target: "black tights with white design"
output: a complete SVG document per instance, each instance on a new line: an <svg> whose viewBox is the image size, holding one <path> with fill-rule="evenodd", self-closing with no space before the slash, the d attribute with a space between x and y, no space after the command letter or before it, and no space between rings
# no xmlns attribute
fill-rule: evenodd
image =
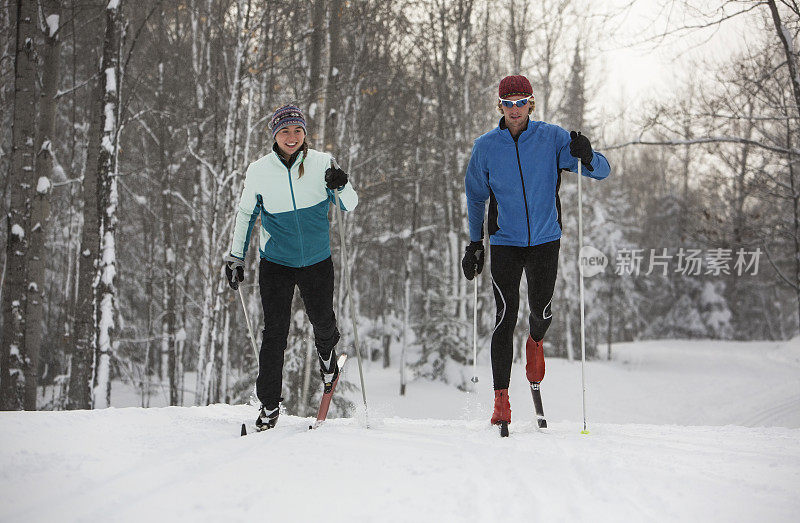
<svg viewBox="0 0 800 523"><path fill-rule="evenodd" d="M536 341L542 340L552 320L551 303L557 274L560 239L546 243L528 247L490 245L491 269L497 311L496 316L496 324L491 343L491 355L494 385L494 390L507 389L510 381L511 366L513 358L513 338L519 307L519 289L523 268L526 275L528 287L528 298L531 312L529 317L531 337Z"/></svg>

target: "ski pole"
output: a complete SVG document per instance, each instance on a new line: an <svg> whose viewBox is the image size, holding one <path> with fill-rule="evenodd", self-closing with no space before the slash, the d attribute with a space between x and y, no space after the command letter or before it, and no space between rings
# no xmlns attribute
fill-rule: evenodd
<svg viewBox="0 0 800 523"><path fill-rule="evenodd" d="M257 348L254 336L246 308L241 286L237 287L239 296L247 326L250 338L252 348L253 348L257 368L259 365L259 352ZM257 387L254 383L253 395L254 399L258 397L257 392Z"/></svg>
<svg viewBox="0 0 800 523"><path fill-rule="evenodd" d="M474 289L473 312L473 376L471 381L474 383L478 383L477 370L477 300L478 278L478 273L475 274Z"/></svg>
<svg viewBox="0 0 800 523"><path fill-rule="evenodd" d="M583 417L583 429L580 434L588 434L586 415L586 403L585 364L585 324L584 301L584 284L581 254L583 243L582 206L582 162L579 158L578 163L578 225L579 247L578 255L579 275L580 317L581 343L581 358L582 397Z"/></svg>
<svg viewBox="0 0 800 523"><path fill-rule="evenodd" d="M345 237L340 200L337 189L333 190L335 198L336 213L340 238L340 247L341 251L343 278L345 281L351 318L353 326L355 351L357 356L363 402L366 416L367 404L361 354L360 349L358 336L357 323L353 301L351 284L349 274L347 261ZM335 158L331 157L331 167L338 168Z"/></svg>
<svg viewBox="0 0 800 523"><path fill-rule="evenodd" d="M254 351L257 364L259 360L259 354L249 319L245 304L244 298L242 292L241 287L238 287L238 291L248 330L250 337L251 344Z"/></svg>

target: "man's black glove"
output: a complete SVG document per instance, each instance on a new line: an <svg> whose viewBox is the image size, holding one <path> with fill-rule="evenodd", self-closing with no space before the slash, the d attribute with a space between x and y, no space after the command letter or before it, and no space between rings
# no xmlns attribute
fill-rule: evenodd
<svg viewBox="0 0 800 523"><path fill-rule="evenodd" d="M472 241L466 247L464 256L462 260L462 269L465 276L468 280L472 280L476 274L480 274L482 271L484 263L484 247L482 241Z"/></svg>
<svg viewBox="0 0 800 523"><path fill-rule="evenodd" d="M593 171L593 167L590 165L593 158L593 151L589 139L581 134L580 132L571 131L570 136L571 140L569 145L570 153L573 157L580 159L583 164L589 171Z"/></svg>
<svg viewBox="0 0 800 523"><path fill-rule="evenodd" d="M229 285L233 290L237 290L240 282L244 281L244 260L240 259L230 254L223 258L224 264L225 272Z"/></svg>
<svg viewBox="0 0 800 523"><path fill-rule="evenodd" d="M332 190L344 187L348 181L348 175L340 167L329 167L325 173L325 180L327 188Z"/></svg>

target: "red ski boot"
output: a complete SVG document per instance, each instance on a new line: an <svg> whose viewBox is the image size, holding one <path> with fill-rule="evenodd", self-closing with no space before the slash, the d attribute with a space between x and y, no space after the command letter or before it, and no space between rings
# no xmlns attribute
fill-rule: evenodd
<svg viewBox="0 0 800 523"><path fill-rule="evenodd" d="M508 389L503 389L495 391L494 411L491 420L491 424L497 424L501 422L509 423L511 420L511 411L508 393Z"/></svg>
<svg viewBox="0 0 800 523"><path fill-rule="evenodd" d="M543 380L545 373L545 363L543 349L543 340L535 341L529 335L526 345L526 377L530 383L538 383Z"/></svg>
<svg viewBox="0 0 800 523"><path fill-rule="evenodd" d="M496 424L500 426L500 433L501 437L509 437L508 425L511 420L511 412L508 393L508 389L502 389L500 390L495 390L495 395L494 412L491 419L492 425Z"/></svg>

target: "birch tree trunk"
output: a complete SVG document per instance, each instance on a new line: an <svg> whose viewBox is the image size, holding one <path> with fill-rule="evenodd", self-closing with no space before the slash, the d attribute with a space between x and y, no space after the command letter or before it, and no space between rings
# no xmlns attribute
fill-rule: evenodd
<svg viewBox="0 0 800 523"><path fill-rule="evenodd" d="M36 7L33 1L16 0L16 31L14 97L11 162L11 170L8 176L8 189L10 193L10 204L7 221L6 266L2 289L3 325L2 346L0 350L0 397L3 410L17 410L23 408L28 357L25 353L26 267L28 251L27 229L31 190L36 185L34 163L35 107L36 61L35 36Z"/></svg>
<svg viewBox="0 0 800 523"><path fill-rule="evenodd" d="M118 1L111 0L105 10L106 25L103 46L101 67L94 82L92 111L86 167L83 180L83 219L78 280L78 298L75 309L74 342L67 405L67 409L88 409L94 407L96 401L107 401L110 391L109 384L110 332L113 327L115 256L114 236L117 200L115 171L116 167L116 136L118 45L119 31L117 23Z"/></svg>
<svg viewBox="0 0 800 523"><path fill-rule="evenodd" d="M83 204L83 228L80 241L80 255L77 274L77 298L74 309L73 344L70 364L68 396L66 405L67 409L90 409L92 405L91 387L93 379L95 349L96 345L95 330L95 283L96 275L95 264L99 256L100 240L98 224L97 175L98 150L90 146L87 151L87 159L82 184ZM99 77L93 81L92 104L89 134L90 140L101 132L99 117L101 109L99 102L100 92Z"/></svg>
<svg viewBox="0 0 800 523"><path fill-rule="evenodd" d="M411 282L415 242L415 230L417 226L417 210L420 194L420 183L418 178L414 184L414 197L412 208L411 231L406 249L404 272L403 329L402 334L402 342L400 364L400 395L405 395L406 385L406 376L405 372L406 364L406 356L408 349L408 332L410 328L411 302ZM417 161L418 160L420 151L419 143L417 143L416 152Z"/></svg>
<svg viewBox="0 0 800 523"><path fill-rule="evenodd" d="M507 35L509 47L513 64L513 74L522 74L522 60L527 48L529 35L529 26L528 13L530 5L528 0L511 0L506 4L509 22Z"/></svg>
<svg viewBox="0 0 800 523"><path fill-rule="evenodd" d="M165 58L164 53L167 48L166 29L163 22L165 17L163 12L159 17L158 76L158 84L156 98L156 108L159 125L156 131L158 140L158 163L162 189L161 194L164 215L161 220L164 245L164 272L163 297L164 311L161 328L161 380L169 382L169 404L173 406L178 405L178 392L176 362L176 309L177 281L176 258L177 252L173 229L174 221L172 171L168 144L170 137L167 131L168 125L166 115L168 111L164 81L165 77Z"/></svg>
<svg viewBox="0 0 800 523"><path fill-rule="evenodd" d="M99 144L94 145L99 148L97 169L98 189L98 215L100 219L99 228L101 236L101 254L97 264L99 268L97 290L99 301L96 324L97 336L96 370L93 385L93 407L110 406L110 360L112 351L111 336L114 326L115 303L116 249L115 240L117 219L116 212L118 203L117 180L117 153L119 98L119 42L120 38L119 11L120 0L110 0L106 8L106 27L104 39L100 81L103 95L103 109L101 116L102 137Z"/></svg>
<svg viewBox="0 0 800 523"><path fill-rule="evenodd" d="M311 140L316 143L324 132L324 128L319 125L324 119L323 111L317 101L324 96L324 91L321 87L323 52L326 42L326 32L327 11L324 0L314 0L311 6L310 20L311 28L309 59L309 94L308 123L311 130Z"/></svg>
<svg viewBox="0 0 800 523"><path fill-rule="evenodd" d="M205 97L209 89L206 62L206 55L208 44L205 26L201 25L200 20L210 15L209 11L202 12L202 4L205 3L207 8L210 2L199 0L192 3L190 24L191 28L193 81L195 86L195 115L197 119L201 119L205 111ZM211 325L212 303L213 296L212 287L208 283L208 275L202 275L206 282L203 286L203 294L196 371L194 404L201 405L203 373ZM200 223L199 232L203 261L209 258L210 231L211 227L208 221L210 215L207 211L208 194L210 190L209 173L208 166L196 157L199 174L199 181L196 185L195 192L195 207L199 209L203 219ZM192 153L192 147L200 147L202 143L202 127L200 127L197 138L190 137L186 145Z"/></svg>
<svg viewBox="0 0 800 523"><path fill-rule="evenodd" d="M327 65L325 72L327 78L325 82L325 105L326 111L324 117L326 143L320 144L321 149L329 152L336 151L339 144L336 142L337 134L335 130L338 114L332 110L336 105L334 98L338 90L339 71L338 67L341 55L341 38L337 23L341 20L342 12L342 0L330 0L326 18L327 52Z"/></svg>

